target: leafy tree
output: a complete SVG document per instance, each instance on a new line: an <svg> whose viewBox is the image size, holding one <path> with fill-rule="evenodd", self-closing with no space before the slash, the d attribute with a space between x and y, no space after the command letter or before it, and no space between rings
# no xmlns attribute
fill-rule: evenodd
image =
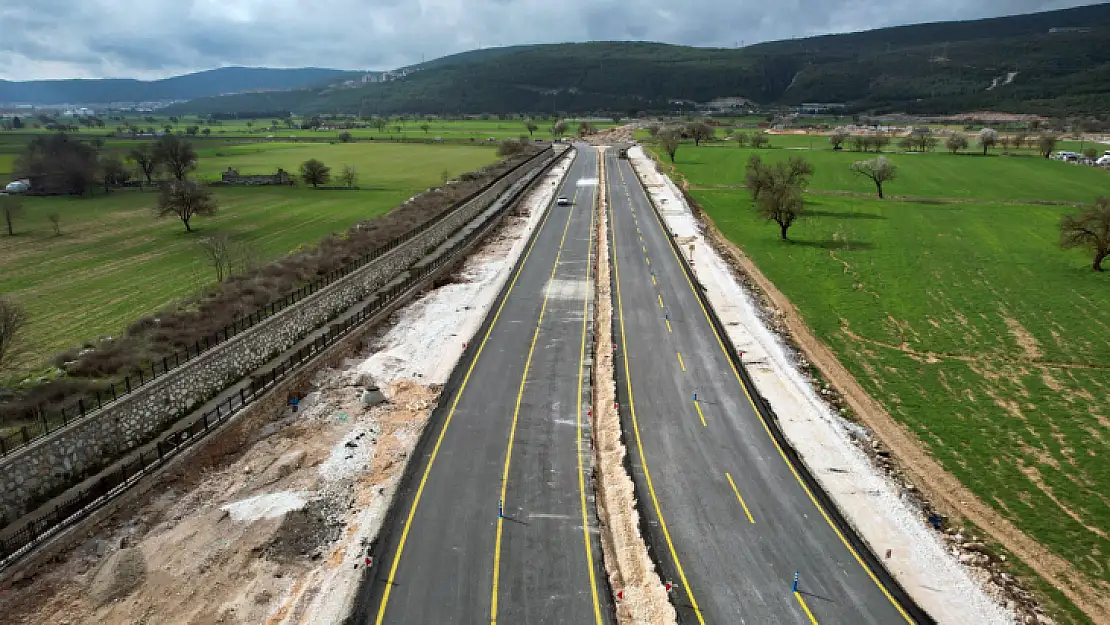
<svg viewBox="0 0 1110 625"><path fill-rule="evenodd" d="M1038 137L1037 142L1039 152L1046 160L1055 151L1058 139L1055 135L1049 134L1045 134Z"/></svg>
<svg viewBox="0 0 1110 625"><path fill-rule="evenodd" d="M897 177L897 166L887 158L881 156L874 159L862 161L858 161L852 164L851 169L855 173L870 178L876 186L879 199L884 198L883 191L883 184Z"/></svg>
<svg viewBox="0 0 1110 625"><path fill-rule="evenodd" d="M756 148L769 147L770 140L764 133L756 132L751 134L750 141L751 147Z"/></svg>
<svg viewBox="0 0 1110 625"><path fill-rule="evenodd" d="M523 123L525 127L528 131L530 136L532 136L534 132L538 129L538 125L534 123L535 122L530 119Z"/></svg>
<svg viewBox="0 0 1110 625"><path fill-rule="evenodd" d="M153 144L141 144L129 150L127 158L137 165L146 178L147 184L151 184L153 175L159 165L155 148Z"/></svg>
<svg viewBox="0 0 1110 625"><path fill-rule="evenodd" d="M375 128L379 133L384 132L384 129L388 126L388 122L385 118L381 117L375 117L371 122L371 126Z"/></svg>
<svg viewBox="0 0 1110 625"><path fill-rule="evenodd" d="M14 223L15 219L23 215L23 207L21 199L16 196L5 195L7 196L0 196L0 210L3 214L9 236L14 236Z"/></svg>
<svg viewBox="0 0 1110 625"><path fill-rule="evenodd" d="M349 131L345 130L338 133L338 139L343 143L351 142L353 139L352 135Z"/></svg>
<svg viewBox="0 0 1110 625"><path fill-rule="evenodd" d="M28 320L25 310L12 300L0 295L0 371L11 368L17 352L17 339Z"/></svg>
<svg viewBox="0 0 1110 625"><path fill-rule="evenodd" d="M686 125L686 131L695 141L695 146L700 146L701 141L712 139L715 133L714 128L705 122L694 122Z"/></svg>
<svg viewBox="0 0 1110 625"><path fill-rule="evenodd" d="M1093 160L1097 158L1098 154L1097 148L1089 147L1082 152L1085 158Z"/></svg>
<svg viewBox="0 0 1110 625"><path fill-rule="evenodd" d="M180 180L172 180L162 186L157 206L154 209L155 217L162 217L174 214L182 221L188 232L192 232L190 221L195 216L213 216L217 211L218 205L210 189L196 181Z"/></svg>
<svg viewBox="0 0 1110 625"><path fill-rule="evenodd" d="M746 168L746 184L751 192L757 212L767 220L776 222L780 228L780 238L787 241L788 228L804 213L803 189L808 185L808 177L814 172L808 162L799 157L793 157L786 162L781 161L771 166L765 165L757 155L751 155Z"/></svg>
<svg viewBox="0 0 1110 625"><path fill-rule="evenodd" d="M427 135L429 131L431 126L427 122L423 123L419 126L421 130L423 130Z"/></svg>
<svg viewBox="0 0 1110 625"><path fill-rule="evenodd" d="M595 125L589 122L585 121L580 121L578 128L578 136L581 137L597 134L598 131Z"/></svg>
<svg viewBox="0 0 1110 625"><path fill-rule="evenodd" d="M311 184L315 189L321 184L327 184L331 177L330 168L317 159L313 158L303 162L300 166L300 175L302 180L307 184Z"/></svg>
<svg viewBox="0 0 1110 625"><path fill-rule="evenodd" d="M967 136L962 133L956 132L948 137L945 143L946 148L953 154L957 154L959 151L968 147L969 143Z"/></svg>
<svg viewBox="0 0 1110 625"><path fill-rule="evenodd" d="M983 155L985 156L990 148L993 148L999 142L999 133L995 130L991 128L984 128L980 130L978 137L978 141L983 150Z"/></svg>
<svg viewBox="0 0 1110 625"><path fill-rule="evenodd" d="M37 136L27 143L23 152L14 164L14 178L26 178L30 180L32 188L42 192L54 194L66 193L74 195L82 195L91 190L96 181L97 159L96 150L89 144L79 141L64 133Z"/></svg>
<svg viewBox="0 0 1110 625"><path fill-rule="evenodd" d="M188 172L196 168L197 154L190 142L176 135L169 134L161 136L154 146L154 156L156 161L165 167L175 180L183 182Z"/></svg>
<svg viewBox="0 0 1110 625"><path fill-rule="evenodd" d="M1093 254L1092 270L1103 272L1102 263L1110 254L1110 198L1099 196L1094 204L1085 207L1079 215L1067 215L1062 218L1060 225L1060 244L1063 249L1078 248L1088 248Z"/></svg>
<svg viewBox="0 0 1110 625"><path fill-rule="evenodd" d="M848 139L850 135L847 131L841 128L839 128L829 135L829 140L834 149L840 148Z"/></svg>
<svg viewBox="0 0 1110 625"><path fill-rule="evenodd" d="M349 188L353 187L357 183L358 177L357 172L353 166L348 164L343 167L339 177L345 186Z"/></svg>
<svg viewBox="0 0 1110 625"><path fill-rule="evenodd" d="M202 130L202 134L206 137L210 136L211 132L211 128L206 127Z"/></svg>
<svg viewBox="0 0 1110 625"><path fill-rule="evenodd" d="M734 136L739 148L743 148L747 145L749 138L747 134L742 132L737 132Z"/></svg>
<svg viewBox="0 0 1110 625"><path fill-rule="evenodd" d="M681 137L677 131L669 129L658 132L656 138L669 156L674 164L677 151L681 141Z"/></svg>
<svg viewBox="0 0 1110 625"><path fill-rule="evenodd" d="M186 126L186 132L185 130L186 135L191 136L196 136L200 130L199 126L194 125Z"/></svg>
<svg viewBox="0 0 1110 625"><path fill-rule="evenodd" d="M619 125L623 119L621 115L617 114L615 114L611 116L611 120L612 120L614 124Z"/></svg>

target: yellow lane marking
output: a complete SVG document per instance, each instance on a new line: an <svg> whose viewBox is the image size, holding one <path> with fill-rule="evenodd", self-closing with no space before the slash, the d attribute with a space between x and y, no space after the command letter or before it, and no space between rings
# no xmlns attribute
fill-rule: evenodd
<svg viewBox="0 0 1110 625"><path fill-rule="evenodd" d="M652 282L654 286L657 286L656 276L652 275Z"/></svg>
<svg viewBox="0 0 1110 625"><path fill-rule="evenodd" d="M727 471L726 476L734 493L744 510L750 523L754 524L754 519L738 490L733 479Z"/></svg>
<svg viewBox="0 0 1110 625"><path fill-rule="evenodd" d="M615 253L613 259L621 337L625 378L629 401L629 407L638 453L651 499L658 519L681 582L700 625L706 624L678 557L653 486L647 461L644 453L636 414L634 396L628 362L628 354L621 293L618 254ZM613 242L612 249L617 250L616 239L616 221L615 212L610 211Z"/></svg>
<svg viewBox="0 0 1110 625"><path fill-rule="evenodd" d="M914 622L899 602L895 600L886 587L878 579L869 566L865 563L840 530L833 522L824 508L817 500L798 472L794 465L790 462L781 446L771 432L769 427L754 402L736 367L725 348L722 338L713 325L704 304L698 296L688 274L682 271L690 289L703 312L721 350L725 355L734 374L765 431L800 486L842 543L907 623L912 625ZM657 212L653 210L656 222L665 236L670 236ZM673 245L668 245L677 262L681 263Z"/></svg>
<svg viewBox="0 0 1110 625"><path fill-rule="evenodd" d="M524 257L513 278L469 366L438 436L416 492L408 515L404 524L402 534L390 568L378 613L375 621L376 625L382 625L391 592L395 584L396 573L406 544L408 535L424 489L446 433L473 372L492 332L519 278L529 259L535 244L540 238L550 215L550 209L543 218L535 237L529 245Z"/></svg>
<svg viewBox="0 0 1110 625"><path fill-rule="evenodd" d="M707 427L707 423L704 417L704 415L700 407L700 403L698 400L694 400L694 404L699 417L703 426L703 427Z"/></svg>
<svg viewBox="0 0 1110 625"><path fill-rule="evenodd" d="M578 374L578 388L576 440L578 461L578 477L583 534L591 594L596 625L602 625L603 621L600 608L588 521L588 512L583 462L582 433L582 391L584 375L584 365L587 330L587 319L589 299L588 288L583 303L583 317ZM591 213L590 230L588 245L587 268L592 265L593 228L595 223L596 211L600 207L599 203ZM599 158L599 178L602 174L602 165ZM599 200L599 195L595 193L595 202ZM590 280L587 274L587 286Z"/></svg>
<svg viewBox="0 0 1110 625"><path fill-rule="evenodd" d="M818 625L818 622L808 607L803 597L799 592L795 591L794 594L808 618L812 625Z"/></svg>
<svg viewBox="0 0 1110 625"><path fill-rule="evenodd" d="M661 308L662 308L666 307L664 306L663 301L661 297L661 294L657 294L658 300Z"/></svg>
<svg viewBox="0 0 1110 625"><path fill-rule="evenodd" d="M673 332L669 319L666 319L666 324L668 331L669 332Z"/></svg>
<svg viewBox="0 0 1110 625"><path fill-rule="evenodd" d="M555 258L539 316L530 345L521 377L513 413L507 445L500 491L499 506L503 508L506 503L507 487L512 453L522 400L530 365L538 339L551 289L561 257L562 250L576 204L577 194L576 189L567 218L557 254ZM504 519L500 514L496 526L496 532L490 617L491 624L496 623L498 610L499 570Z"/></svg>
<svg viewBox="0 0 1110 625"><path fill-rule="evenodd" d="M676 352L682 371L684 372L687 370L685 366L684 362L682 358L681 353Z"/></svg>

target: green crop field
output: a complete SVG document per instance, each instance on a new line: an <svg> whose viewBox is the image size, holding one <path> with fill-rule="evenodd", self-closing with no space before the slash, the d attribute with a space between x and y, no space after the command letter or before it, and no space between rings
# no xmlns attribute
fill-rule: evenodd
<svg viewBox="0 0 1110 625"><path fill-rule="evenodd" d="M1058 248L1058 221L1072 207L1014 202L1019 199L1069 202L1093 200L1098 193L1110 194L1110 173L1034 158L888 154L900 167L901 178L889 184L889 194L915 196L915 201L875 200L869 182L846 173L856 154L762 150L765 159L807 156L816 169L806 203L810 214L790 229L791 242L779 241L777 227L756 217L746 190L726 187L742 184L747 149L683 146L678 151L677 175L690 181L692 194L726 235L740 246L799 309L807 323L863 385L897 419L914 431L939 461L997 511L1089 577L1080 583L1110 583L1110 535L1110 317L1110 275L1091 272L1087 253ZM1061 596L1034 580L1064 621L1090 622Z"/></svg>
<svg viewBox="0 0 1110 625"><path fill-rule="evenodd" d="M261 260L271 260L304 245L309 247L325 236L389 210L417 192L440 183L444 170L454 176L496 161L495 150L485 147L355 143L351 144L275 144L201 149L199 174L209 178L233 165L243 173L272 173L278 165L295 172L298 164L309 157L320 158L337 172L345 162L357 167L360 191L333 191L278 187L217 187L220 210L216 217L193 219L199 234L188 234L179 220L171 217L156 219L150 210L156 201L155 193L123 190L90 198L24 198L25 216L16 222L16 237L0 236L0 292L12 297L26 307L31 320L26 332L28 351L22 362L34 368L58 351L102 335L115 335L135 319L214 282L213 270L208 267L194 241L205 231L225 230L254 248ZM60 216L63 235L55 237L47 217L53 212Z"/></svg>

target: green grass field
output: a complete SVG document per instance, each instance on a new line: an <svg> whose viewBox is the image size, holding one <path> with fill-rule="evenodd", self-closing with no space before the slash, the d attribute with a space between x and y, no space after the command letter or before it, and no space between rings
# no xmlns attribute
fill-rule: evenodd
<svg viewBox="0 0 1110 625"><path fill-rule="evenodd" d="M179 220L169 217L156 220L150 210L156 201L155 193L123 190L90 198L24 198L26 216L17 221L17 237L0 236L0 291L24 304L32 320L26 332L28 351L22 362L32 368L60 350L103 335L115 335L135 319L214 282L214 275L194 243L199 235L188 234ZM497 160L494 149L485 147L357 143L329 145L277 144L216 150L224 155L201 153L199 175L211 178L232 165L244 173L271 173L279 165L295 172L300 161L316 156L337 170L346 162L358 168L361 191L315 191L309 188L216 188L221 212L212 218L197 217L192 224L199 232L219 230L233 232L238 239L250 242L262 260L273 259L360 221L386 212L419 191L438 184L444 170L454 176ZM63 235L55 237L46 216L59 213Z"/></svg>
<svg viewBox="0 0 1110 625"><path fill-rule="evenodd" d="M729 238L738 244L799 309L808 324L875 398L918 435L940 462L1000 513L1098 583L1110 583L1110 496L1110 318L1110 275L1091 272L1087 253L1059 249L1057 223L1069 207L1015 203L1016 199L1087 201L1110 190L1110 173L1036 159L935 155L891 156L902 168L903 177L890 185L890 193L962 201L949 204L866 198L872 188L846 174L848 163L858 155L821 152L762 151L766 157L807 156L817 169L807 203L809 214L790 229L791 243L780 242L776 225L756 218L746 190L720 187L741 184L746 150L684 146L679 151L677 171L692 182L692 194ZM1065 622L1090 622L1057 594L1049 599Z"/></svg>

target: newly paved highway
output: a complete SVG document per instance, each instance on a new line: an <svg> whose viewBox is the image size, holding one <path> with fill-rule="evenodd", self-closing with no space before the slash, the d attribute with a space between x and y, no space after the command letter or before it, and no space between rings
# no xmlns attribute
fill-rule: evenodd
<svg viewBox="0 0 1110 625"><path fill-rule="evenodd" d="M604 624L613 622L613 609L602 567L590 476L588 360L592 311L591 261L599 160L594 149L582 145L559 194L575 199L573 206L552 206L502 299L498 301L474 359L460 363L466 375L441 398L441 418L432 421L431 444L413 459L416 469L375 552L371 576L362 589L353 621L360 623L426 625L437 624Z"/></svg>
<svg viewBox="0 0 1110 625"><path fill-rule="evenodd" d="M665 573L678 585L672 596L683 623L749 624L891 624L912 622L838 533L788 463L760 419L627 160L617 159L611 149L606 156L611 241L615 254L618 391L637 487L648 521L648 529ZM793 592L794 571L801 571L798 592Z"/></svg>

